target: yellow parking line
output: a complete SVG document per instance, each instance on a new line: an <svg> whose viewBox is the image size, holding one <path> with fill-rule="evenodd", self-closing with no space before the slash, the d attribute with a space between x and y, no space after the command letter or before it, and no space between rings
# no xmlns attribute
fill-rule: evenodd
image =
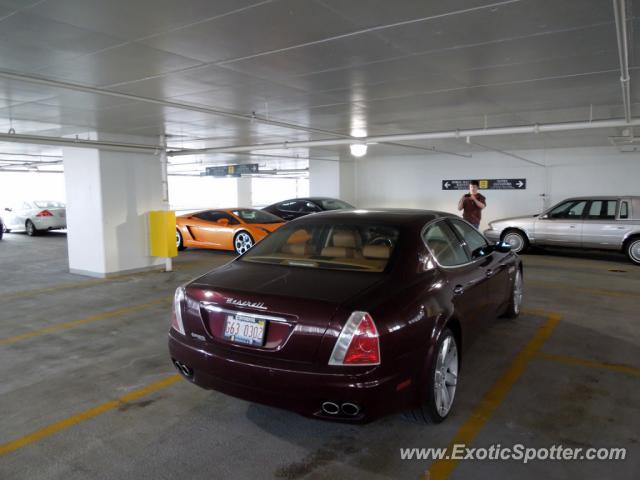
<svg viewBox="0 0 640 480"><path fill-rule="evenodd" d="M39 336L73 328L79 326L98 321L119 316L144 309L167 302L173 297L169 296L151 302L129 306L97 314L80 319L56 324L36 330L13 336L4 338L0 338L0 346L11 344Z"/></svg>
<svg viewBox="0 0 640 480"><path fill-rule="evenodd" d="M595 361L576 357L548 353L542 352L538 352L535 357L551 361L597 369L601 369L623 373L635 376L640 376L640 368L627 365Z"/></svg>
<svg viewBox="0 0 640 480"><path fill-rule="evenodd" d="M147 386L130 392L114 400L109 401L98 406L84 411L72 416L49 425L17 439L0 445L0 456L5 455L42 439L50 436L60 431L80 423L112 410L124 404L132 402L142 397L167 387L178 381L181 377L177 373Z"/></svg>
<svg viewBox="0 0 640 480"><path fill-rule="evenodd" d="M518 354L504 374L498 379L475 408L470 417L459 429L447 448L450 455L454 444L461 444L470 445L481 429L504 399L526 368L528 364L552 333L561 318L560 314L548 313L546 322L539 328L534 336ZM435 480L442 480L447 479L457 465L458 460L450 459L444 459L433 462L424 479Z"/></svg>
<svg viewBox="0 0 640 480"><path fill-rule="evenodd" d="M605 296L617 298L624 297L640 297L640 293L638 293L627 291L621 291L601 289L596 289L577 287L562 283L533 280L527 280L525 285L530 285L535 287L580 293L591 295Z"/></svg>

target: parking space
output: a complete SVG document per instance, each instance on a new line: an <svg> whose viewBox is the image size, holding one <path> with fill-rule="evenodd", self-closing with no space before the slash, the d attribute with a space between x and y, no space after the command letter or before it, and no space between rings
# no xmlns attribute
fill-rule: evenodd
<svg viewBox="0 0 640 480"><path fill-rule="evenodd" d="M640 272L606 273L617 259L576 260L571 257L554 257L562 266L550 265L546 256L525 255L526 297L524 314L516 320L497 319L466 354L456 410L448 421L436 427L417 425L398 414L363 426L320 422L282 410L246 402L190 385L177 375L167 356L168 303L175 286L234 257L194 249L179 257L174 273L155 272L65 289L67 275L50 290L34 289L29 296L5 297L1 314L0 365L4 381L0 393L2 414L0 470L3 478L176 478L211 478L210 468L216 468L216 478L330 478L350 476L374 478L429 478L458 478L513 475L528 479L559 474L576 477L597 472L606 477L631 478L638 466L637 459L608 463L566 462L559 471L556 463L485 462L401 460L400 448L443 446L455 442L477 447L493 444L562 445L568 446L617 445L636 452L639 428L637 411L640 341L635 324ZM54 256L38 261L42 276L51 278L64 273ZM16 261L32 240L24 236L8 244ZM570 278L579 269L585 291L575 290ZM66 245L56 237L58 252L62 253Z"/></svg>

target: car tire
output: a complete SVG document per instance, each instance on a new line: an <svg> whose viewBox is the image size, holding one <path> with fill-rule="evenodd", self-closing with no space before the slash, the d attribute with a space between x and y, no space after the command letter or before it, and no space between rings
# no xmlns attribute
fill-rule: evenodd
<svg viewBox="0 0 640 480"><path fill-rule="evenodd" d="M39 233L35 226L31 220L27 220L25 223L25 230L28 236L35 236Z"/></svg>
<svg viewBox="0 0 640 480"><path fill-rule="evenodd" d="M512 285L512 289L508 306L505 312L504 317L514 319L518 317L521 311L522 302L523 296L523 280L522 271L518 268Z"/></svg>
<svg viewBox="0 0 640 480"><path fill-rule="evenodd" d="M503 232L501 236L501 241L510 244L514 253L521 254L526 252L529 247L529 241L525 233L520 230L514 229L508 229Z"/></svg>
<svg viewBox="0 0 640 480"><path fill-rule="evenodd" d="M3 237L4 232L5 230L3 225L1 229L0 227L0 241Z"/></svg>
<svg viewBox="0 0 640 480"><path fill-rule="evenodd" d="M625 252L630 261L636 265L640 265L640 237L634 237L630 239L625 243Z"/></svg>
<svg viewBox="0 0 640 480"><path fill-rule="evenodd" d="M247 251L255 244L254 240L250 234L246 231L240 231L234 236L233 243L234 249L237 254L240 255L244 254Z"/></svg>
<svg viewBox="0 0 640 480"><path fill-rule="evenodd" d="M445 420L451 412L454 401L459 369L459 348L458 343L452 331L447 328L442 333L436 343L435 354L427 368L427 379L424 386L426 390L422 392L423 403L419 407L406 412L405 417L412 421L427 424L438 424ZM442 403L445 399L442 394L442 389L446 389L449 397L448 406ZM447 354L441 359L445 348L449 351L448 355L453 355L447 360Z"/></svg>
<svg viewBox="0 0 640 480"><path fill-rule="evenodd" d="M183 238L181 233L177 228L176 231L176 241L177 249L178 251L182 251L186 249L186 247L184 245Z"/></svg>

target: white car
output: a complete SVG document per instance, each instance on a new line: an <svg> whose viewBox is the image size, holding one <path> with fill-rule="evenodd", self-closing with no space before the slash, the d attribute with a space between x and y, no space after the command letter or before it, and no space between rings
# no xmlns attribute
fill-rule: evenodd
<svg viewBox="0 0 640 480"><path fill-rule="evenodd" d="M24 231L31 236L38 234L39 232L57 229L66 229L66 209L63 203L56 201L37 200L35 201L21 201L4 208L3 212L4 228L4 232L19 231Z"/></svg>

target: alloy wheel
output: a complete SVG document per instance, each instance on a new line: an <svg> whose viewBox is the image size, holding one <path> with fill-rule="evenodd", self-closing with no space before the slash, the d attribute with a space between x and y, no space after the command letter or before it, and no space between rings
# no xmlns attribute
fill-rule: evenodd
<svg viewBox="0 0 640 480"><path fill-rule="evenodd" d="M515 313L519 314L523 298L523 288L522 275L519 269L517 269L516 274L514 281L513 294L513 308Z"/></svg>
<svg viewBox="0 0 640 480"><path fill-rule="evenodd" d="M436 410L441 417L445 417L449 412L453 403L457 384L458 370L458 352L455 340L452 336L448 336L441 344L437 356L434 378L434 394Z"/></svg>
<svg viewBox="0 0 640 480"><path fill-rule="evenodd" d="M238 254L243 254L250 249L253 245L253 241L249 234L242 232L236 236L235 243L235 249Z"/></svg>
<svg viewBox="0 0 640 480"><path fill-rule="evenodd" d="M640 239L633 241L629 247L629 254L632 260L637 263L640 263Z"/></svg>
<svg viewBox="0 0 640 480"><path fill-rule="evenodd" d="M511 245L512 249L515 253L519 253L523 249L524 245L524 240L520 234L513 232L505 235L504 242Z"/></svg>

